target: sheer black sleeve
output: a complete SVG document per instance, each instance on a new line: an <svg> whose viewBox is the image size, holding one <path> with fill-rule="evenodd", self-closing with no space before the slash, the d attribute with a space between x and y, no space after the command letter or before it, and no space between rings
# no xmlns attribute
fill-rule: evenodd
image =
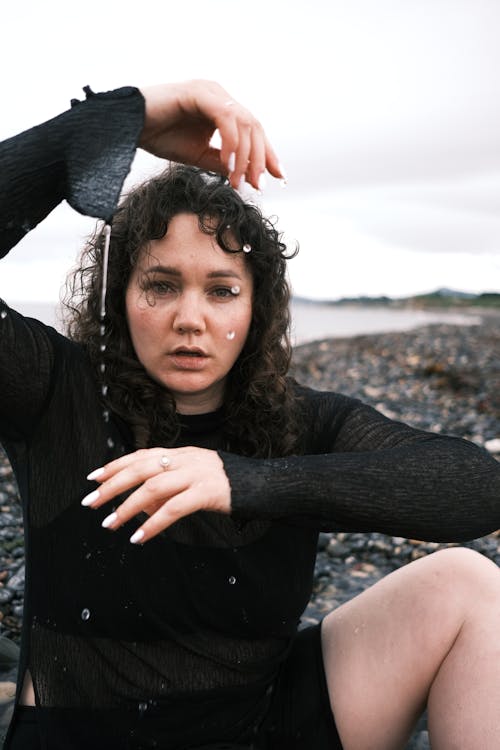
<svg viewBox="0 0 500 750"><path fill-rule="evenodd" d="M123 182L129 170L144 121L144 99L138 89L130 87L95 95L87 89L87 101L74 103L72 109L53 119L5 141L0 146L0 257L4 256L26 233L44 219L53 208L64 199L80 213L109 221L115 209Z"/></svg>
<svg viewBox="0 0 500 750"><path fill-rule="evenodd" d="M4 256L26 233L44 218L64 198L79 212L106 220L110 218L116 207L123 182L130 168L144 120L144 100L139 90L134 88L123 88L110 92L95 95L87 89L87 101L74 103L72 109L49 121L0 144L0 257ZM58 334L37 321L23 318L0 300L0 435L12 438L26 436L32 431L50 393L55 360L61 350L70 345Z"/></svg>
<svg viewBox="0 0 500 750"><path fill-rule="evenodd" d="M306 455L269 459L250 459L226 453L221 454L231 487L233 512L241 517L289 518L295 522L313 524L323 529L381 533L433 541L462 541L484 535L500 528L500 465L484 450L465 440L423 432L391 420L362 402L332 393L321 393L303 389L303 402Z"/></svg>

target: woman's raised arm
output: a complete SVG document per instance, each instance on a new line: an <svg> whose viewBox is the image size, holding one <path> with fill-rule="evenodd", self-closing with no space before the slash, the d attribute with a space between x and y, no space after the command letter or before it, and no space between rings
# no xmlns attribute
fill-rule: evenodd
<svg viewBox="0 0 500 750"><path fill-rule="evenodd" d="M97 94L86 88L87 99L82 102L74 101L69 111L0 144L0 258L4 255L64 199L80 213L108 221L114 213L124 180L128 173L137 146L163 158L187 163L230 175L231 182L236 188L243 176L256 187L262 186L262 176L266 167L274 177L283 177L277 158L268 142L261 125L251 113L236 101L220 86L214 82L198 80L139 89L130 87ZM221 133L222 150L209 145L216 128Z"/></svg>

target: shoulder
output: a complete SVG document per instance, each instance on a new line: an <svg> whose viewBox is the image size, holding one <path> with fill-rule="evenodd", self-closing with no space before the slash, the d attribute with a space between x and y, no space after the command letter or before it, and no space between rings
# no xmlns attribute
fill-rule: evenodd
<svg viewBox="0 0 500 750"><path fill-rule="evenodd" d="M301 431L306 444L304 450L319 450L326 442L330 447L336 436L348 418L353 412L367 407L359 400L334 391L315 390L290 379L289 386L293 394L295 405L302 427Z"/></svg>

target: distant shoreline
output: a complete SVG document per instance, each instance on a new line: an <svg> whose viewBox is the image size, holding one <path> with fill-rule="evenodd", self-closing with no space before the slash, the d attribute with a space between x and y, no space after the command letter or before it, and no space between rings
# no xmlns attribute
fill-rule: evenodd
<svg viewBox="0 0 500 750"><path fill-rule="evenodd" d="M367 305L360 302L337 304L302 300L294 297L291 304L292 322L292 345L297 345L316 340L330 338L339 338L411 330L418 327L438 323L463 326L479 325L484 315L500 315L500 310L495 308L461 307L413 307L382 303ZM60 304L39 302L10 303L13 308L26 316L38 319L62 332L63 328L61 308Z"/></svg>

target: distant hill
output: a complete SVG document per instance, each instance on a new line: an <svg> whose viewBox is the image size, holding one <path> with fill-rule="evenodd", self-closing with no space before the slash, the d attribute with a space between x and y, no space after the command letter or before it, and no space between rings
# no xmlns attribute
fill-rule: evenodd
<svg viewBox="0 0 500 750"><path fill-rule="evenodd" d="M324 304L336 306L388 306L399 309L409 308L413 309L459 307L464 308L468 307L483 308L500 308L500 293L494 292L487 292L476 294L445 288L441 288L432 292L400 298L392 298L387 296L373 297L366 296L346 297L336 300L314 300L294 296L294 300L303 304Z"/></svg>

